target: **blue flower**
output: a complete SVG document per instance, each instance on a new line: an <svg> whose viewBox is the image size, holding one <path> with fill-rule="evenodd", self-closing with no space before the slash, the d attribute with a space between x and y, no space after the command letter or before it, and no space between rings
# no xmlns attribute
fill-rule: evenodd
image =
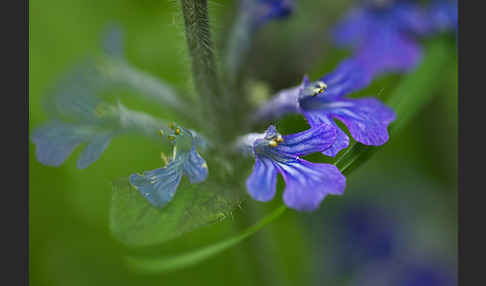
<svg viewBox="0 0 486 286"><path fill-rule="evenodd" d="M74 150L78 146L83 143L88 143L79 156L77 162L77 168L84 169L97 160L106 149L115 133L108 131L100 130L93 126L86 126L60 122L61 121L53 120L35 129L32 134L32 140L36 146L36 156L38 161L45 165L52 166L60 166Z"/></svg>
<svg viewBox="0 0 486 286"><path fill-rule="evenodd" d="M326 83L326 93L329 98L336 98L364 88L369 85L372 79L369 73L359 61L351 59L343 61L336 69L335 71L323 77L321 81ZM299 99L299 95L305 87L309 88L303 92L308 92L310 96L316 92L325 91L319 87L310 87L303 82L300 85L280 91L258 110L252 119L255 121L268 120L273 118L277 118L288 113L300 113Z"/></svg>
<svg viewBox="0 0 486 286"><path fill-rule="evenodd" d="M163 207L169 203L173 198L183 175L187 176L191 183L198 183L206 180L208 173L208 169L206 161L197 152L196 147L200 147L204 144L200 136L193 131L180 127L172 126L173 134L167 136L173 145L173 154L169 160L163 154L163 159L166 160L166 166L154 170L143 172L143 174L132 174L129 178L130 183L153 205L157 207Z"/></svg>
<svg viewBox="0 0 486 286"><path fill-rule="evenodd" d="M439 0L434 0L431 6L428 10L428 14L431 19L432 25L432 29L436 32L446 31L453 30L457 31L458 25L458 14L457 1Z"/></svg>
<svg viewBox="0 0 486 286"><path fill-rule="evenodd" d="M286 185L283 195L283 200L288 207L301 211L311 211L316 209L328 194L341 195L344 191L346 179L335 166L330 164L312 163L300 158L300 156L316 152L320 152L331 146L335 138L335 130L328 125L323 125L295 134L283 136L277 132L276 128L272 124L264 134L251 134L244 139L251 148L255 159L255 163L253 171L246 182L248 193L256 200L264 202L269 201L275 196L276 188L277 172L282 175Z"/></svg>
<svg viewBox="0 0 486 286"><path fill-rule="evenodd" d="M349 60L342 63L334 72L327 75L315 82L310 82L308 78L304 77L298 97L300 111L306 118L311 127L315 127L326 124L334 127L336 134L336 139L330 148L325 149L322 153L329 156L334 156L341 150L349 146L349 139L345 132L340 129L334 121L334 119L338 119L346 125L352 137L357 141L363 144L377 146L382 145L388 141L389 137L387 128L390 123L395 120L395 112L375 98L367 97L357 99L345 98L343 96L350 92L362 87L368 84L369 79L357 63L352 60ZM359 78L361 73L364 78Z"/></svg>
<svg viewBox="0 0 486 286"><path fill-rule="evenodd" d="M456 270L452 267L444 263L444 259L439 259L436 257L421 255L417 257L408 257L404 258L402 253L402 256L396 257L374 264L368 265L368 267L364 267L357 277L353 281L351 285L368 286L384 285L405 286L449 286L458 285Z"/></svg>
<svg viewBox="0 0 486 286"><path fill-rule="evenodd" d="M442 265L436 261L431 261L427 263L422 261L413 261L413 262L405 264L402 268L400 273L396 273L397 275L393 284L399 286L448 286L457 285L457 278L453 274L453 269L450 269L444 265Z"/></svg>
<svg viewBox="0 0 486 286"><path fill-rule="evenodd" d="M430 24L425 11L418 5L408 1L376 0L361 7L352 9L338 24L332 33L336 43L341 46L351 46L355 51L355 57L361 60L367 67L371 75L375 76L387 72L407 72L416 66L421 58L422 53L421 48L414 38L415 35L423 35L429 32Z"/></svg>
<svg viewBox="0 0 486 286"><path fill-rule="evenodd" d="M32 140L36 146L36 157L42 164L50 166L60 166L74 150L78 146L83 143L88 143L77 160L77 167L83 170L99 158L107 147L112 137L120 133L120 129L110 125L113 121L113 112L118 107L103 105L100 99L92 95L104 88L104 83L91 76L92 72L91 65L79 67L65 77L44 103L51 118L48 122L34 129L32 133Z"/></svg>
<svg viewBox="0 0 486 286"><path fill-rule="evenodd" d="M94 66L90 61L76 68L64 78L60 82L44 102L50 120L33 130L31 139L36 146L36 157L40 163L50 166L60 166L79 145L86 144L77 161L77 168L84 169L97 160L107 148L112 138L121 134L141 134L150 136L156 135L159 128L167 128L165 122L143 113L130 110L120 103L110 103L102 99L100 95L105 89L111 87L111 83L106 81L97 75Z"/></svg>
<svg viewBox="0 0 486 286"><path fill-rule="evenodd" d="M360 201L360 203L349 206L345 208L336 221L336 225L338 230L339 250L340 252L338 262L344 271L348 271L371 262L391 258L397 247L397 239L400 235L396 226L398 221L383 209L375 205L366 202Z"/></svg>
<svg viewBox="0 0 486 286"><path fill-rule="evenodd" d="M252 22L253 29L257 29L264 25L270 21L278 19L282 19L287 17L293 12L294 8L294 0L243 0L242 5L242 10L248 14L253 19Z"/></svg>

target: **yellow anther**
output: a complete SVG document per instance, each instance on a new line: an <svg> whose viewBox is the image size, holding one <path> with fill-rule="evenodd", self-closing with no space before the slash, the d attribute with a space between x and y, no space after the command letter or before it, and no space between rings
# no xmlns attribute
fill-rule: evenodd
<svg viewBox="0 0 486 286"><path fill-rule="evenodd" d="M172 121L169 125L170 129L174 130L175 128L175 123L173 122Z"/></svg>
<svg viewBox="0 0 486 286"><path fill-rule="evenodd" d="M269 145L270 147L274 147L278 146L278 142L274 139L273 139L269 141Z"/></svg>
<svg viewBox="0 0 486 286"><path fill-rule="evenodd" d="M205 162L200 166L203 168L207 169L208 167L206 162Z"/></svg>
<svg viewBox="0 0 486 286"><path fill-rule="evenodd" d="M161 129L159 129L158 132L159 136L163 136L164 135L164 131Z"/></svg>
<svg viewBox="0 0 486 286"><path fill-rule="evenodd" d="M284 142L284 141L283 137L279 134L277 137L276 141L278 142L276 143L280 143Z"/></svg>
<svg viewBox="0 0 486 286"><path fill-rule="evenodd" d="M328 88L327 84L323 83L325 82L319 81L316 83L317 87L313 89L313 96L315 96L323 92Z"/></svg>
<svg viewBox="0 0 486 286"><path fill-rule="evenodd" d="M175 136L173 135L169 135L168 138L170 141L174 141L175 140Z"/></svg>
<svg viewBox="0 0 486 286"><path fill-rule="evenodd" d="M319 88L324 89L324 90L327 89L327 84L323 83L325 82L320 81L316 84L318 84Z"/></svg>
<svg viewBox="0 0 486 286"><path fill-rule="evenodd" d="M181 131L180 128L176 128L175 130L175 134L178 135L182 132Z"/></svg>

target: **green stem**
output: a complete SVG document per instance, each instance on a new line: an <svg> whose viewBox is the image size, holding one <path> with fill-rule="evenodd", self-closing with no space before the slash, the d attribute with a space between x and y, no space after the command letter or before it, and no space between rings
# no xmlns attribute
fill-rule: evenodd
<svg viewBox="0 0 486 286"><path fill-rule="evenodd" d="M186 36L189 51L192 64L192 71L195 87L201 98L204 105L204 113L209 122L208 126L216 126L225 120L220 120L226 113L225 105L222 101L222 94L218 75L210 32L207 5L207 0L181 0L182 9L184 17ZM218 135L225 134L221 129ZM214 128L213 131L218 130L218 128Z"/></svg>
<svg viewBox="0 0 486 286"><path fill-rule="evenodd" d="M250 48L251 44L251 15L245 12L243 12L238 15L236 20L232 27L231 32L229 36L228 43L225 60L228 77L231 83L234 84L237 80L241 71L241 65L245 58Z"/></svg>
<svg viewBox="0 0 486 286"><path fill-rule="evenodd" d="M156 274L162 272L168 272L196 264L233 246L239 243L252 235L262 228L282 215L287 208L283 205L238 235L194 251L172 257L142 258L131 256L125 257L127 264L138 272L149 274Z"/></svg>

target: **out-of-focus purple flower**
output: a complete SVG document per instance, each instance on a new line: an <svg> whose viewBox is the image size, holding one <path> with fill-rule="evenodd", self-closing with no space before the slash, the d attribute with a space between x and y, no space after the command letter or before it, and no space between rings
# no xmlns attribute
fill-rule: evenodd
<svg viewBox="0 0 486 286"><path fill-rule="evenodd" d="M434 259L430 257L395 257L395 259L384 260L380 263L377 263L366 268L358 276L350 285L369 286L386 286L390 285L399 286L451 286L458 285L457 277L455 270L446 265L443 261Z"/></svg>
<svg viewBox="0 0 486 286"><path fill-rule="evenodd" d="M366 76L367 72L359 72L361 66L352 60L349 60L342 63L334 72L327 75L315 82L311 82L305 76L299 94L299 110L306 118L311 127L315 127L324 124L330 125L334 127L336 131L336 140L331 147L323 151L322 153L329 156L334 156L341 150L345 148L349 145L349 137L337 125L333 119L337 119L344 123L355 140L363 144L377 146L382 145L388 141L389 137L387 129L388 125L395 119L395 112L375 98L367 97L357 99L345 98L343 96L352 91L367 84L369 80ZM358 76L363 75L363 80Z"/></svg>
<svg viewBox="0 0 486 286"><path fill-rule="evenodd" d="M351 205L346 208L337 219L340 253L339 257L342 257L343 269L350 270L357 266L363 265L372 261L384 259L391 257L397 242L396 239L399 234L395 226L397 223L392 216L383 209L370 203L361 205Z"/></svg>
<svg viewBox="0 0 486 286"><path fill-rule="evenodd" d="M430 29L430 23L424 9L417 4L410 1L387 0L368 1L362 6L351 10L337 25L333 31L333 37L338 46L349 46L354 49L356 58L360 59L365 64L371 75L376 76L386 72L406 72L415 67L421 58L421 47L416 41L414 36L427 34Z"/></svg>
<svg viewBox="0 0 486 286"><path fill-rule="evenodd" d="M288 207L301 211L311 211L316 209L328 194L341 195L344 191L346 179L335 166L330 164L312 163L300 158L300 156L316 152L320 152L332 145L335 138L335 130L330 126L324 124L296 134L284 136L278 133L273 125L268 128L264 134L250 134L241 140L255 158L255 165L252 173L246 181L248 193L256 200L264 202L272 200L276 192L277 173L282 175L286 185L283 195L283 200Z"/></svg>
<svg viewBox="0 0 486 286"><path fill-rule="evenodd" d="M167 136L173 145L173 155L169 158L165 158L166 162L166 166L154 170L143 172L143 174L132 174L129 178L130 183L153 205L157 207L163 207L169 203L173 198L183 175L187 176L191 183L198 183L204 181L208 175L208 169L206 161L197 152L196 147L201 146L201 138L194 132L181 127L172 126L173 134Z"/></svg>
<svg viewBox="0 0 486 286"><path fill-rule="evenodd" d="M458 25L458 14L457 1L439 0L435 0L430 6L428 10L428 14L432 22L432 29L436 32L441 32L446 31L453 30L457 31Z"/></svg>
<svg viewBox="0 0 486 286"><path fill-rule="evenodd" d="M440 265L426 264L420 261L415 261L415 263L410 263L403 267L403 271L397 280L396 284L392 285L403 286L438 286L457 285L456 278L452 276L449 270L444 267L440 267Z"/></svg>
<svg viewBox="0 0 486 286"><path fill-rule="evenodd" d="M264 25L270 21L280 19L286 18L293 12L294 8L294 0L242 0L242 7L243 13L250 15L248 16L252 19L251 23L254 30Z"/></svg>

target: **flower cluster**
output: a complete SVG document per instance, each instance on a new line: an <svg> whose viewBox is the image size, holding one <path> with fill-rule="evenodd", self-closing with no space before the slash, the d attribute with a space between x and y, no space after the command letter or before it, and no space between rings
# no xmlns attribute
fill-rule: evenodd
<svg viewBox="0 0 486 286"><path fill-rule="evenodd" d="M457 25L452 3L435 10L434 16L417 4L406 1L375 1L354 9L332 30L337 45L353 47L353 55L339 64L335 70L314 81L304 76L301 84L283 90L259 108L252 118L253 122L262 122L279 117L287 113L297 113L304 116L310 127L307 131L282 136L272 124L264 133L249 133L238 138L235 149L256 158L253 171L246 181L247 192L257 201L268 201L275 197L277 177L281 173L286 185L282 198L288 207L301 211L315 211L327 195L340 195L344 192L346 179L335 165L309 162L301 157L315 152L333 157L350 145L350 137L339 127L335 120L342 122L353 139L362 144L376 146L384 145L389 140L388 127L395 118L395 112L374 97L351 98L347 96L367 87L377 75L394 71L403 72L412 69L420 61L421 53L416 37ZM204 152L209 143L193 130L171 124L142 112L134 111L122 105L120 100L101 96L102 91L120 85L140 92L187 116L195 114L180 98L175 90L157 78L135 68L123 59L122 36L120 31L114 30L105 40L103 59L89 65L89 69L73 75L47 103L52 120L33 131L32 138L36 146L36 158L43 164L55 166L61 165L79 144L88 143L78 159L78 168L86 168L100 157L114 136L125 133L136 133L153 137L159 130L173 147L172 156L161 155L166 165L157 169L129 176L129 181L153 206L162 207L172 201L183 175L192 183L200 183L208 178L208 166L198 151ZM226 64L230 75L228 87L236 83L242 58L249 46L249 39L257 29L272 20L289 16L294 8L293 0L242 0L238 19L229 40ZM217 139L212 147L217 150L226 148ZM204 130L204 118L196 118L197 125Z"/></svg>

